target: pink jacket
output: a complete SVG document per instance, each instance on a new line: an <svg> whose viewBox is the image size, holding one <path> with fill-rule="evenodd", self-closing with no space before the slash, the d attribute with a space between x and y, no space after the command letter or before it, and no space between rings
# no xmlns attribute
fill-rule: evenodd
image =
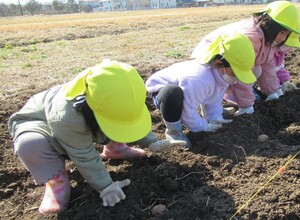
<svg viewBox="0 0 300 220"><path fill-rule="evenodd" d="M276 70L277 78L278 85L280 85L284 82L286 81L290 81L290 76L289 71L287 71L284 67L284 61L286 54L290 49L289 47L285 46L280 46L282 47L278 48L275 49L274 58L275 65L277 69Z"/></svg>
<svg viewBox="0 0 300 220"><path fill-rule="evenodd" d="M276 70L274 60L274 47L267 46L265 42L265 38L262 29L254 23L254 18L250 18L244 20L223 26L215 30L204 37L196 47L192 53L192 57L194 58L201 54L202 49L208 47L209 44L219 36L225 34L237 33L241 33L245 35L249 38L253 45L255 51L256 57L255 64L253 68L253 71L257 78L257 82L261 90L265 95L269 95L275 92L279 87L277 81ZM230 87L236 99L238 107L243 108L253 106L255 98L252 89L253 85L247 85L242 83L238 81L238 82Z"/></svg>

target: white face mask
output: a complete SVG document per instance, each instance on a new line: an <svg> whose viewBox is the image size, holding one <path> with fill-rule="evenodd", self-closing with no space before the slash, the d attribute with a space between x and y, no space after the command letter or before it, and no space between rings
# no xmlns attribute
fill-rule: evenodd
<svg viewBox="0 0 300 220"><path fill-rule="evenodd" d="M224 81L225 81L230 84L234 84L237 80L238 79L234 76L232 76L228 75L225 68L223 68L224 72L224 74L221 74L222 77Z"/></svg>

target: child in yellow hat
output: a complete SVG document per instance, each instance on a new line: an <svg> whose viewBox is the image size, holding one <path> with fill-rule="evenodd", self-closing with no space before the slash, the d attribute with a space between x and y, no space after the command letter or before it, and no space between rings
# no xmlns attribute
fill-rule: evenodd
<svg viewBox="0 0 300 220"><path fill-rule="evenodd" d="M39 208L41 214L57 213L66 209L68 205L70 196L70 183L65 168L65 158L68 157L75 165L80 173L91 186L100 193L104 206L113 206L121 200L126 199L122 189L130 183L129 179L114 182L105 168L98 151L95 147L95 143L104 144L103 157L119 159L144 156L145 152L141 149L128 147L125 143L137 141L149 136L151 127L151 119L150 114L145 103L146 93L144 82L134 67L124 63L106 60L100 64L85 70L79 74L71 81L65 84L56 86L31 97L22 109L12 115L9 120L9 131L13 138L15 151L26 168L32 175L36 184L45 184L45 192L43 200ZM157 142L156 136L151 136L150 143L155 142L157 147L161 147Z"/></svg>
<svg viewBox="0 0 300 220"><path fill-rule="evenodd" d="M223 118L222 113L223 113L222 102L223 96L229 85L233 85L239 81L248 84L254 83L256 79L251 69L254 64L255 54L253 47L249 39L244 35L236 33L229 35L223 35L214 40L198 58L174 64L153 74L146 82L146 87L148 92L152 93L154 103L160 111L166 127L165 135L168 140L179 140L187 142L187 148L193 147L191 143L183 132L182 124L192 132L197 132L201 131L212 132L222 127L222 123L230 123L231 120ZM198 111L201 105L203 116L201 116Z"/></svg>
<svg viewBox="0 0 300 220"><path fill-rule="evenodd" d="M284 64L286 55L291 49L292 48L300 48L300 44L299 35L293 32L292 32L284 43L283 45L276 46L274 50L274 56L275 70L277 78L278 86L280 86L280 88L277 93L276 95L281 96L288 92L299 89L297 87L297 86L292 83L289 71L286 69ZM265 98L258 87L254 85L255 100L260 100L263 98Z"/></svg>
<svg viewBox="0 0 300 220"><path fill-rule="evenodd" d="M277 82L276 70L276 66L274 62L274 56L276 47L279 47L284 44L291 32L300 34L299 23L299 12L296 6L292 3L288 1L275 1L267 5L268 6L263 10L254 14L251 18L223 26L210 33L201 40L192 53L192 57L197 57L201 55L203 48L207 48L217 37L223 34L238 33L244 34L249 38L253 45L256 55L255 64L253 67L253 71L256 76L258 85L262 93L267 96L267 100L277 99L282 93L280 86ZM253 91L253 84L247 85L241 82L239 82L230 86L231 95L230 93L226 94L225 98L235 102L240 109L234 114L236 116L247 113L250 114L254 112L253 103L254 105L255 97Z"/></svg>

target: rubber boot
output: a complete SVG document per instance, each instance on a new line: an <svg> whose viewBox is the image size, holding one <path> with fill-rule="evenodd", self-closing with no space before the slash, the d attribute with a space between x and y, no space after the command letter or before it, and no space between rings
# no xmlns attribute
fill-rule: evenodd
<svg viewBox="0 0 300 220"><path fill-rule="evenodd" d="M192 146L191 142L189 140L184 134L182 129L182 125L180 120L176 122L170 122L164 121L165 125L166 125L166 129L165 134L167 140L171 140L186 141L186 146L187 148L191 148Z"/></svg>
<svg viewBox="0 0 300 220"><path fill-rule="evenodd" d="M102 158L119 159L120 159L139 158L144 157L146 154L144 150L136 148L132 148L123 143L113 142L115 141L111 141L106 145L104 145L102 155L101 153Z"/></svg>
<svg viewBox="0 0 300 220"><path fill-rule="evenodd" d="M58 213L67 209L69 202L71 189L69 180L67 174L65 170L63 170L58 173L55 177L50 180L45 184L46 186L44 197L42 202L39 208L39 212L44 215Z"/></svg>

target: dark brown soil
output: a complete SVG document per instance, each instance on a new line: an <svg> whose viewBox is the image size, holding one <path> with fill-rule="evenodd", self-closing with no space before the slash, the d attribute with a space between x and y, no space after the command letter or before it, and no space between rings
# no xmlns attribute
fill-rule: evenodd
<svg viewBox="0 0 300 220"><path fill-rule="evenodd" d="M221 130L215 133L192 133L187 131L187 135L195 146L190 151L179 147L168 152L153 154L148 151L148 157L143 159L126 161L108 160L104 161L114 180L131 179L131 184L123 190L127 196L126 200L112 208L104 208L99 198L99 194L88 185L80 175L72 163L68 161L67 168L72 186L71 202L67 211L57 215L41 216L37 210L43 196L43 187L34 185L32 178L13 153L12 141L7 131L7 119L12 113L20 108L35 91L30 89L1 104L0 117L1 128L0 141L1 147L0 188L0 219L114 219L118 220L137 219L283 219L300 219L300 164L299 160L300 142L300 90L285 95L278 100L257 102L254 107L256 112L252 115L243 115L236 118ZM300 69L299 50L292 50L286 59L286 67L291 73L292 81L300 88L300 80L299 75ZM163 139L164 127L158 112L154 109L149 96L147 102L153 118L153 130ZM152 73L161 67L143 66L139 70L145 80ZM152 208L160 204L165 205L166 209L160 213L156 214L152 213ZM257 142L257 136L265 134L270 138L264 142Z"/></svg>

